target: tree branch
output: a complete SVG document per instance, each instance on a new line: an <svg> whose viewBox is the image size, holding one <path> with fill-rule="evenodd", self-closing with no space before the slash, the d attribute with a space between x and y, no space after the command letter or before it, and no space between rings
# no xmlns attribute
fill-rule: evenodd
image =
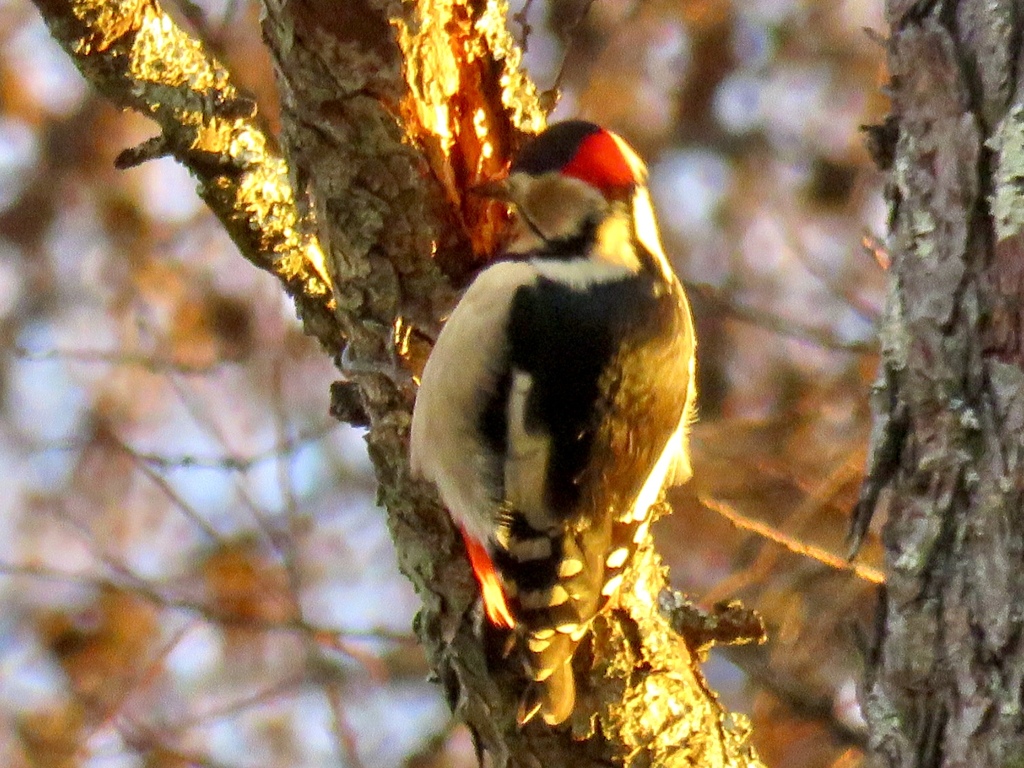
<svg viewBox="0 0 1024 768"><path fill-rule="evenodd" d="M160 127L160 135L120 155L118 165L123 168L163 155L171 155L188 168L199 182L198 191L248 261L278 277L295 300L308 330L333 348L338 345L338 328L330 311L331 291L321 249L308 216L301 216L286 164L274 142L256 122L256 104L233 86L226 70L207 50L174 22L155 0L39 0L35 1L50 30L88 81L118 106L132 109L153 118Z"/></svg>

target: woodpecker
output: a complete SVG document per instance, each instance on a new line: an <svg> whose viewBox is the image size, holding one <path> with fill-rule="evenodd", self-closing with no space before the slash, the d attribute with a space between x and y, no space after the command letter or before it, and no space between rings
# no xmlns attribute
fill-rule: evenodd
<svg viewBox="0 0 1024 768"><path fill-rule="evenodd" d="M564 722L575 708L572 656L596 615L615 597L638 547L648 535L651 508L664 486L685 482L691 475L687 436L695 405L695 339L689 305L661 245L646 182L646 166L620 136L592 123L576 120L556 123L523 145L505 179L485 185L485 192L506 201L512 209L511 235L503 254L476 276L444 325L423 371L412 420L410 458L413 473L433 482L462 534L489 622L513 632L529 680L517 715L520 725L539 715L551 726Z"/></svg>

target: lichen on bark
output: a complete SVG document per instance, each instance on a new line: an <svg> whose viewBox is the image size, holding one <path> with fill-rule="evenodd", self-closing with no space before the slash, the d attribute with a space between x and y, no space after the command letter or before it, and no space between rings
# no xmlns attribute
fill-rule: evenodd
<svg viewBox="0 0 1024 768"><path fill-rule="evenodd" d="M863 705L869 728L870 760L884 766L1003 766L1024 745L1024 621L1016 606L1024 581L1019 565L1024 554L1024 497L1021 346L1024 257L1019 230L1021 72L1017 64L1024 22L1015 4L1006 0L940 0L928 3L892 2L888 7L892 110L889 151L892 161L887 192L891 214L890 300L881 330L884 352L872 402L875 420L868 471L853 529L859 536L877 510L888 515L883 527L887 582L881 594L876 634L868 654Z"/></svg>

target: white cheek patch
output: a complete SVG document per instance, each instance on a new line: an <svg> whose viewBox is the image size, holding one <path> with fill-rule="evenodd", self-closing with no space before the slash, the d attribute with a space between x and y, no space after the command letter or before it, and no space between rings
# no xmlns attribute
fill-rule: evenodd
<svg viewBox="0 0 1024 768"><path fill-rule="evenodd" d="M506 183L510 200L513 204L515 221L512 240L507 250L511 253L523 254L543 250L548 243L578 237L582 223L589 220L600 221L610 217L610 206L600 191L583 181L553 171L535 177L521 172L511 175Z"/></svg>
<svg viewBox="0 0 1024 768"><path fill-rule="evenodd" d="M608 205L601 193L586 182L554 172L535 177L524 176L520 183L520 193L517 202L520 211L540 230L540 234L547 240L555 240L576 235L581 222L591 216L603 214Z"/></svg>

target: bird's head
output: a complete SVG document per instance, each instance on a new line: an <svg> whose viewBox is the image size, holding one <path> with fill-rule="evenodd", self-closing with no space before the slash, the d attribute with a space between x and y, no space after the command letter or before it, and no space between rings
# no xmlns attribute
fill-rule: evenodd
<svg viewBox="0 0 1024 768"><path fill-rule="evenodd" d="M513 208L515 224L509 251L513 253L543 252L553 256L590 256L640 269L634 253L636 243L660 253L661 249L646 187L647 169L634 150L616 133L586 121L572 120L554 124L527 142L514 158L506 178L488 184L480 191L508 202Z"/></svg>

